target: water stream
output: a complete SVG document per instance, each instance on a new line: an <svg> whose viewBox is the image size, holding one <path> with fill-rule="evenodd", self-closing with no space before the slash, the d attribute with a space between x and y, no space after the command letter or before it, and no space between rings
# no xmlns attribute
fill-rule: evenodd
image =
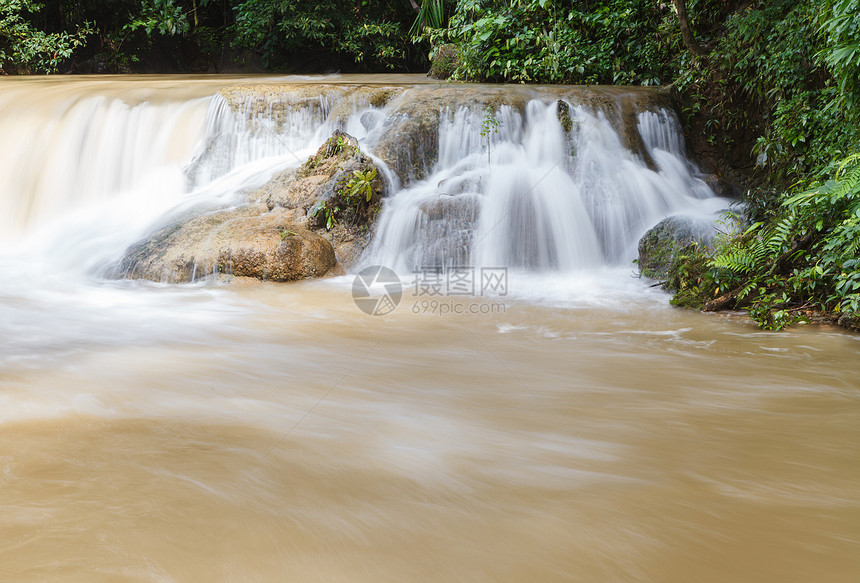
<svg viewBox="0 0 860 583"><path fill-rule="evenodd" d="M800 328L777 334L760 332L738 314L705 315L671 308L665 293L636 278L632 261L640 234L674 212L703 218L724 207L687 157L670 111L638 111L635 124L647 156L630 148L607 110L570 102L573 132L563 134L554 99L531 95L522 109L501 107L499 132L481 139L482 107L453 105L439 120L438 154L419 177L406 182L390 171L396 193L386 202L375 241L361 265L388 264L404 277L403 301L387 317L366 316L352 302L352 276L287 284L166 284L105 278L129 245L188 209L233 204L239 191L264 184L275 172L300 164L338 126L354 134L371 155L388 130L395 109L429 84L416 77L302 79L152 77L0 80L0 581L321 581L824 582L853 582L860 571L860 371L858 337L826 328ZM286 115L232 107L215 93L224 85L284 83L349 87L357 83L404 88L406 93L382 107L333 90ZM509 268L504 292L426 295L414 268Z"/></svg>

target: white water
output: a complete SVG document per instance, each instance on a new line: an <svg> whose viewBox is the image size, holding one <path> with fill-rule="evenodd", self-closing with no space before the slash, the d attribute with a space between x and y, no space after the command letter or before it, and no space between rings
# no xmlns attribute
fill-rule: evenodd
<svg viewBox="0 0 860 583"><path fill-rule="evenodd" d="M299 100L279 116L249 99L235 113L222 96L153 100L129 90L126 95L106 95L102 92L52 93L36 100L13 89L0 97L0 108L16 112L0 116L0 134L18 139L0 140L0 173L5 180L0 199L0 241L33 264L43 264L80 275L96 275L121 256L123 250L174 215L199 207L229 205L241 191L261 186L277 171L301 163L338 127L361 139L368 153L373 154L374 137L385 131L386 118L398 113L353 103L350 116L337 118L331 114L339 94ZM363 262L389 265L402 273L418 267L465 265L499 266L536 271L562 271L631 263L639 237L662 218L679 213L708 218L728 203L715 197L686 156L674 116L666 111L640 113L638 130L657 170L649 169L642 157L626 149L603 113L572 104L573 131L566 137L556 115L556 103L529 102L523 115L504 105L496 114L500 126L486 139L480 134L484 113L478 108L461 108L441 115L438 160L425 180L398 191L386 202L373 248Z"/></svg>
<svg viewBox="0 0 860 583"><path fill-rule="evenodd" d="M569 137L565 135L557 116L556 103L533 100L526 106L525 117L505 106L495 115L500 124L489 140L480 133L485 114L480 108L461 108L444 116L440 130L439 160L429 177L399 193L384 209L369 262L390 265L403 273L420 267L466 265L501 266L539 271L550 270L564 272L607 265L628 265L636 256L636 244L645 231L667 216L681 214L713 220L716 212L728 206L728 200L716 198L684 153L681 135L673 114L666 111L640 113L639 130L649 154L658 168L652 171L641 157L627 149L604 115L573 104L571 112L574 128Z"/></svg>

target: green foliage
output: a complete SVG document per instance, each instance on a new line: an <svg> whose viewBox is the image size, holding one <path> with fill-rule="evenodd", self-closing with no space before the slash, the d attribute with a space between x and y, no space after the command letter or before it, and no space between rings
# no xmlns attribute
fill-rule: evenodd
<svg viewBox="0 0 860 583"><path fill-rule="evenodd" d="M860 97L860 88L857 83L860 66L860 4L855 0L829 0L824 3L821 18L821 31L827 36L827 42L818 55L831 69L837 81L843 104L847 107L856 106Z"/></svg>
<svg viewBox="0 0 860 583"><path fill-rule="evenodd" d="M716 148L730 151L751 148L762 181L784 192L799 180L812 181L820 179L832 172L831 161L843 158L854 150L860 136L857 111L847 106L847 91L852 91L860 71L854 59L839 60L842 69L834 68L834 54L844 58L849 52L831 50L831 46L847 48L857 41L860 32L846 24L860 11L855 1L830 0L824 4L810 0L772 0L755 2L727 18L710 56L691 65L687 64L676 85L686 94L686 111L689 120L696 116L705 118L701 124L709 142ZM780 201L766 188L760 192L767 200L752 200L756 218L772 217ZM736 157L738 165L743 164L743 157Z"/></svg>
<svg viewBox="0 0 860 583"><path fill-rule="evenodd" d="M237 46L260 50L269 65L277 68L286 65L285 57L317 51L326 51L349 59L354 63L371 67L394 68L405 60L408 41L405 23L411 20L406 4L390 0L379 3L362 0L355 2L344 0L320 3L303 0L241 0L235 6L235 23L233 27Z"/></svg>
<svg viewBox="0 0 860 583"><path fill-rule="evenodd" d="M678 258L670 271L670 284L677 292L673 303L680 305L701 305L720 294L728 294L734 307L748 307L751 316L763 328L777 330L817 313L854 322L860 319L860 185L860 153L846 158L839 166L833 177L819 185L784 198L779 219L755 224L742 234L721 240L712 254L698 251Z"/></svg>
<svg viewBox="0 0 860 583"><path fill-rule="evenodd" d="M377 175L377 169L374 167L369 170L361 171L359 170L353 171L353 176L347 185L347 199L351 199L355 198L359 199L363 198L365 202L370 203L373 197L374 193L372 184Z"/></svg>
<svg viewBox="0 0 860 583"><path fill-rule="evenodd" d="M142 0L139 12L131 18L130 22L123 27L124 30L131 31L142 29L148 37L156 33L164 35L174 35L187 32L190 26L188 16L181 5L176 3L172 0Z"/></svg>
<svg viewBox="0 0 860 583"><path fill-rule="evenodd" d="M440 29L446 24L446 4L445 0L422 0L418 14L409 32L413 36L418 34L425 28L436 29Z"/></svg>
<svg viewBox="0 0 860 583"><path fill-rule="evenodd" d="M445 44L436 46L432 49L430 54L431 66L428 76L438 79L447 79L453 76L460 64L459 51L455 45L451 44Z"/></svg>
<svg viewBox="0 0 860 583"><path fill-rule="evenodd" d="M709 256L706 250L700 248L696 242L674 254L672 263L668 272L668 277L664 287L676 291L670 303L682 307L700 308L704 302L712 298L715 292L719 287L713 276L713 270L709 269Z"/></svg>
<svg viewBox="0 0 860 583"><path fill-rule="evenodd" d="M371 218L376 210L369 205L373 200L375 193L373 184L377 177L377 167L370 167L363 170L354 170L347 183L341 188L330 199L320 202L311 210L310 215L320 227L330 230L342 220L351 225L361 225L365 223Z"/></svg>
<svg viewBox="0 0 860 583"><path fill-rule="evenodd" d="M39 29L32 22L32 17L42 10L43 5L33 0L0 0L0 70L6 69L48 73L56 72L62 62L71 56L74 50L84 44L87 36L92 33L92 25L85 21L74 33L60 32L49 33Z"/></svg>
<svg viewBox="0 0 860 583"><path fill-rule="evenodd" d="M310 212L310 216L317 220L317 225L324 226L326 230L330 230L337 224L341 209L339 205L328 201L318 202Z"/></svg>
<svg viewBox="0 0 860 583"><path fill-rule="evenodd" d="M484 111L484 117L481 124L480 131L480 135L485 141L485 145L487 149L488 160L488 164L490 164L490 160L492 136L498 133L501 123L496 117L495 111L492 106L488 105Z"/></svg>
<svg viewBox="0 0 860 583"><path fill-rule="evenodd" d="M501 3L488 0L459 0L445 29L425 29L421 36L435 46L452 43L460 50L461 61L455 75L462 79L495 81L575 83L657 84L671 80L677 71L672 68L670 50L676 45L674 16L666 4L645 0L598 0L587 3L565 3L548 0L527 0Z"/></svg>

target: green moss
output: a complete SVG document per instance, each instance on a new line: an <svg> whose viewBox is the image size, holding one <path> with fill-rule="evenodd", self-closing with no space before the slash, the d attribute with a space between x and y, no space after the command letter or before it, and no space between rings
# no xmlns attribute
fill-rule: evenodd
<svg viewBox="0 0 860 583"><path fill-rule="evenodd" d="M565 132L570 133L573 128L573 122L571 118L569 105L563 100L559 99L557 102L557 116Z"/></svg>
<svg viewBox="0 0 860 583"><path fill-rule="evenodd" d="M437 47L431 56L431 67L428 76L437 79L447 79L451 77L460 64L460 54L459 50L455 45L449 44L445 44Z"/></svg>

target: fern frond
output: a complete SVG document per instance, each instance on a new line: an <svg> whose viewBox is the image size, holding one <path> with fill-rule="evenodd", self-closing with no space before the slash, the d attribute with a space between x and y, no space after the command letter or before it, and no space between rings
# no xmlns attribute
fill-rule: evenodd
<svg viewBox="0 0 860 583"><path fill-rule="evenodd" d="M783 248L792 238L796 222L796 214L792 212L776 224L770 233L768 233L766 246L769 252L773 254L777 254L781 252Z"/></svg>
<svg viewBox="0 0 860 583"><path fill-rule="evenodd" d="M753 279L743 286L736 296L738 300L744 299L749 293L757 287L758 283L758 279Z"/></svg>

